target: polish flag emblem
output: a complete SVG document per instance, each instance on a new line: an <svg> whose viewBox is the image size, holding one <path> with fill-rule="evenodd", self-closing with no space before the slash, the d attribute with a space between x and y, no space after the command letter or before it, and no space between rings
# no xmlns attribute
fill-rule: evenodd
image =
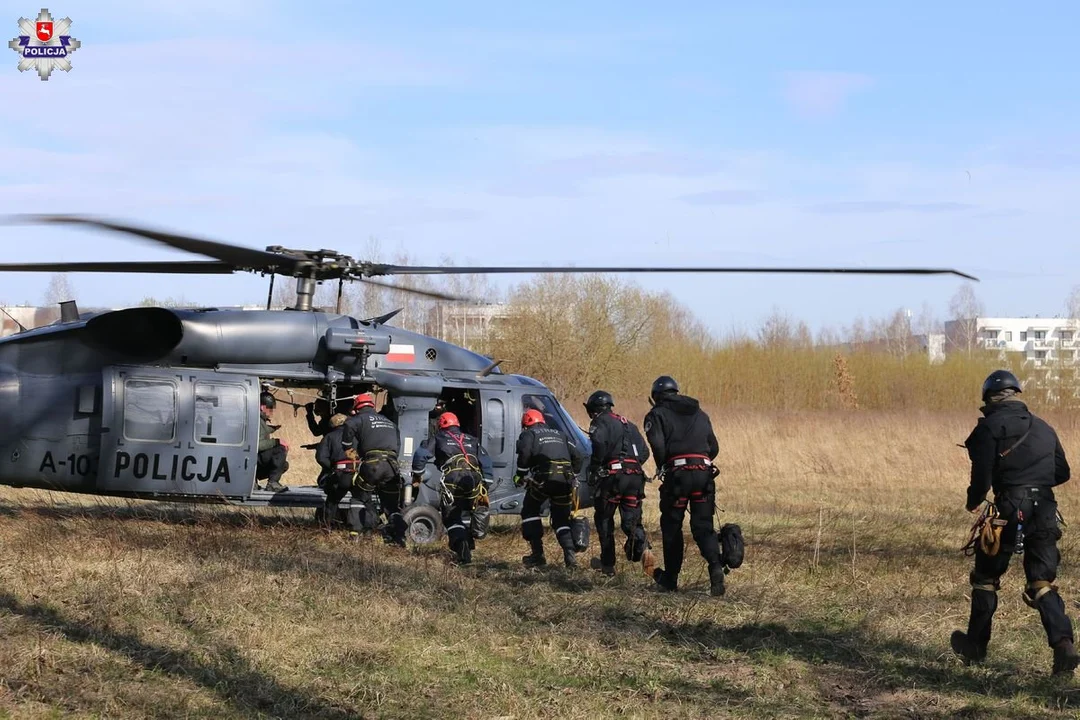
<svg viewBox="0 0 1080 720"><path fill-rule="evenodd" d="M415 353L413 344L390 344L388 353L386 357L387 362L398 363L410 363L415 361Z"/></svg>

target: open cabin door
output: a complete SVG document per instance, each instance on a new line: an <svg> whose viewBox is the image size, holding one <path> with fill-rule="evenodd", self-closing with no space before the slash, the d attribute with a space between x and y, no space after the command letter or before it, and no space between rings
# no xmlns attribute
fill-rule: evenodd
<svg viewBox="0 0 1080 720"><path fill-rule="evenodd" d="M98 489L122 493L192 495L210 495L237 498L249 496L253 489L259 430L258 378L183 369L131 367L108 367L103 372L103 424Z"/></svg>

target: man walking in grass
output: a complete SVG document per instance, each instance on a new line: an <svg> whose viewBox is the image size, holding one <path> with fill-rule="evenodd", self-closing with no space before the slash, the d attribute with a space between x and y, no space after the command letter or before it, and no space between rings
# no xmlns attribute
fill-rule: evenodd
<svg viewBox="0 0 1080 720"><path fill-rule="evenodd" d="M1001 576L1006 572L1013 554L1022 554L1027 583L1022 598L1027 605L1038 611L1053 654L1053 674L1072 674L1080 662L1075 646L1072 625L1054 582L1060 559L1057 543L1061 536L1053 487L1070 480L1070 469L1061 444L1053 428L1028 410L1015 396L1021 392L1020 382L1010 371L998 370L988 376L983 385L983 415L965 443L972 464L966 507L969 512L982 513L987 492L992 489L995 499L983 521L987 524L975 542L975 565L970 577L972 587L970 616L967 633L957 630L951 636L951 648L968 663L977 663L986 658Z"/></svg>

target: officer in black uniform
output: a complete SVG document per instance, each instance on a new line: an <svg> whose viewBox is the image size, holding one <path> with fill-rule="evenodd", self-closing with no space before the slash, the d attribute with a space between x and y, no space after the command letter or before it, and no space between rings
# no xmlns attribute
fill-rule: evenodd
<svg viewBox="0 0 1080 720"><path fill-rule="evenodd" d="M613 412L614 400L608 391L596 390L583 405L592 420L589 430L592 449L588 471L589 482L596 488L594 495L595 525L601 549L600 559L594 559L593 567L602 571L606 575L614 575L616 557L614 519L616 510L620 512L621 528L626 537L624 551L629 562L639 562L648 545L644 529L641 523L642 501L645 495L645 477L642 465L650 458L650 452L637 426L624 417Z"/></svg>
<svg viewBox="0 0 1080 720"><path fill-rule="evenodd" d="M333 428L330 421L334 413L331 409L329 401L324 398L320 398L316 401L310 402L304 405L305 411L305 417L309 430L313 436L318 437L324 436L330 432Z"/></svg>
<svg viewBox="0 0 1080 720"><path fill-rule="evenodd" d="M471 529L471 517L476 502L482 495L485 489L485 477L491 477L492 471L490 460L477 438L462 431L456 414L445 412L438 417L438 430L421 444L413 456L412 472L415 479L422 475L426 464L433 459L442 474L442 480L453 498L452 503L442 508L450 548L455 554L459 563L466 564L471 563L471 550L476 546Z"/></svg>
<svg viewBox="0 0 1080 720"><path fill-rule="evenodd" d="M564 554L564 564L568 567L577 567L575 546L571 528L571 506L573 501L574 479L585 463L584 455L574 442L559 430L548 426L542 413L535 409L528 409L522 417L522 430L517 442L517 470L513 480L519 486L526 476L530 476L521 510L522 536L530 544L532 552L521 559L526 567L537 567L547 565L543 547L544 530L540 513L544 501L550 501L550 522Z"/></svg>
<svg viewBox="0 0 1080 720"><path fill-rule="evenodd" d="M316 460L322 471L319 478L319 486L325 491L324 516L329 524L336 516L338 506L345 495L351 492L354 499L363 505L362 526L369 530L376 528L378 518L371 506L370 493L364 493L353 482L356 464L349 460L343 444L344 425L348 416L339 412L329 418L330 430L322 438L316 450Z"/></svg>
<svg viewBox="0 0 1080 720"><path fill-rule="evenodd" d="M1022 597L1025 603L1038 611L1053 654L1053 674L1071 674L1080 663L1080 657L1075 648L1071 621L1065 612L1065 605L1054 584L1060 558L1057 543L1061 536L1053 487L1070 480L1070 470L1062 445L1051 426L1028 410L1025 404L1014 397L1022 391L1018 380L1010 371L998 370L988 376L982 389L983 416L965 442L971 462L971 475L966 504L968 512L980 513L987 491L993 489L999 518L1008 522L1001 530L1000 545L992 555L976 542L974 568L969 578L972 586L970 615L967 633L954 631L950 645L968 664L985 660L1000 583L1014 553L1023 552L1023 565L1027 581Z"/></svg>
<svg viewBox="0 0 1080 720"><path fill-rule="evenodd" d="M266 490L274 492L284 491L288 488L280 483L280 479L289 467L287 459L288 446L279 439L272 437L272 433L279 427L272 424L272 418L276 405L276 399L272 393L263 390L260 395L260 422L256 474L256 489L262 490L257 480L267 479Z"/></svg>
<svg viewBox="0 0 1080 720"><path fill-rule="evenodd" d="M723 595L725 591L723 562L717 534L714 528L716 470L711 461L718 455L719 447L708 415L701 410L697 399L680 394L676 381L667 375L654 380L650 399L653 407L645 417L644 428L657 467L663 479L659 489L664 562L666 567L654 569L653 578L663 590L676 592L684 554L683 521L689 506L691 534L709 567L711 595Z"/></svg>
<svg viewBox="0 0 1080 720"><path fill-rule="evenodd" d="M354 400L354 414L346 420L343 426L342 443L347 458L358 465L353 482L360 490L362 502L369 506L373 491L378 494L381 507L387 518L385 536L386 542L405 546L405 524L402 515L402 484L399 476L398 457L400 442L398 429L395 423L376 412L374 397L368 393L360 393Z"/></svg>

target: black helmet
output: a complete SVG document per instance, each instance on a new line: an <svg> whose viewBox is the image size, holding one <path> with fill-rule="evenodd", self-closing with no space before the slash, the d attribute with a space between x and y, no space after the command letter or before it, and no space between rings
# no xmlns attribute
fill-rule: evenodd
<svg viewBox="0 0 1080 720"><path fill-rule="evenodd" d="M671 376L660 376L654 381L651 391L651 397L654 402L658 402L664 395L679 393L679 388L677 383Z"/></svg>
<svg viewBox="0 0 1080 720"><path fill-rule="evenodd" d="M260 393L260 404L271 409L275 408L276 404L276 399L271 393L267 392Z"/></svg>
<svg viewBox="0 0 1080 720"><path fill-rule="evenodd" d="M982 397L984 401L990 396L1000 392L1006 389L1013 389L1018 393L1022 392L1020 383L1016 376L1011 372L1006 370L997 370L989 375L984 382L982 388Z"/></svg>
<svg viewBox="0 0 1080 720"><path fill-rule="evenodd" d="M602 390L598 390L591 394L584 406L588 413L599 413L614 406L614 400L610 393Z"/></svg>

